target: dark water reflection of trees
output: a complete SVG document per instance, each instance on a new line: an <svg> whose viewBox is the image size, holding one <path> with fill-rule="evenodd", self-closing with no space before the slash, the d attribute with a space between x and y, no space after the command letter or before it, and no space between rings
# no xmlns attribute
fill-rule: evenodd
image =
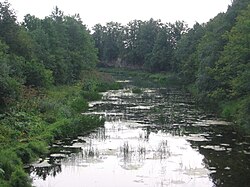
<svg viewBox="0 0 250 187"><path fill-rule="evenodd" d="M182 137L191 143L192 148L204 156L203 162L209 171L209 175L215 186L240 186L244 187L250 185L250 137L245 137L235 130L233 126L216 118L215 116L208 114L196 106L190 95L184 92L177 90L156 89L151 92L146 90L141 94L130 94L129 90L123 90L129 94L120 94L112 93L104 95L104 103L95 104L89 111L102 113L108 122L116 121L123 122L135 122L140 127L131 127L136 129L141 128L138 141L142 143L135 146L128 141L124 141L119 150L118 157L121 158L120 166L125 169L134 169L142 167L146 156L149 151L154 152L154 159L166 159L172 155L167 141L162 141L152 150L147 150L143 143L149 141L150 134L156 134L160 132L171 135L173 137ZM90 142L88 147L80 154L72 153L61 159L71 160L71 162L79 162L79 159L91 159L97 161L100 155L99 150L95 149ZM48 176L54 176L62 171L60 165L51 167L39 168L33 168L32 173L44 179ZM98 139L98 141L105 141L110 138L104 127L100 128L88 136L92 139ZM78 145L78 143L84 143L80 136L78 139L70 140L71 144ZM111 114L106 116L105 112Z"/></svg>

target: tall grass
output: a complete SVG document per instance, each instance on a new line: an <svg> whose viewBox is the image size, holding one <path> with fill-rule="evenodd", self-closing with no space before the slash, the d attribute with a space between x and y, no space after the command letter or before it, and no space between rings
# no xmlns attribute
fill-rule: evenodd
<svg viewBox="0 0 250 187"><path fill-rule="evenodd" d="M28 176L24 171L23 166L48 153L48 145L57 139L76 136L80 134L85 134L93 129L103 125L105 121L97 116L92 116L82 115L81 113L88 110L88 101L93 100L101 99L100 91L105 91L108 89L120 87L114 81L111 76L93 71L84 75L81 81L74 85L55 86L47 90L37 90L33 88L24 88L21 97L20 95L21 100L9 107L5 113L0 115L0 144L1 148L0 153L0 186L13 186L24 187L32 186Z"/></svg>

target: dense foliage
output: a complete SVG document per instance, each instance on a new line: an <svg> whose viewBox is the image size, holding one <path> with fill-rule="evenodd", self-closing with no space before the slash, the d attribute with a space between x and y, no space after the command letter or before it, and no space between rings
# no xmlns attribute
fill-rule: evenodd
<svg viewBox="0 0 250 187"><path fill-rule="evenodd" d="M154 72L161 71L167 71L172 70L176 68L174 64L172 63L174 59L174 50L176 47L177 42L181 37L181 35L187 31L187 26L182 22L178 21L174 24L168 23L164 24L159 20L155 20L151 19L148 21L144 21L136 20L132 21L125 26L122 26L121 24L113 22L107 23L105 27L99 24L95 25L93 29L93 37L95 41L95 44L99 51L99 58L102 65L108 65L123 66L133 68L143 68Z"/></svg>
<svg viewBox="0 0 250 187"><path fill-rule="evenodd" d="M82 70L93 69L98 61L97 55L97 51L95 47L91 36L85 25L83 25L79 15L69 16L64 16L63 12L56 7L49 17L42 19L40 19L30 15L26 15L23 22L20 24L17 22L14 10L12 10L9 3L6 1L0 4L0 65L1 69L0 86L1 90L0 97L0 105L3 106L7 104L10 99L15 99L18 95L22 85L46 88L54 84L59 84L72 83L80 79Z"/></svg>
<svg viewBox="0 0 250 187"><path fill-rule="evenodd" d="M250 5L249 0L234 0L226 13L220 13L207 23L201 24L196 23L192 28L188 28L183 21L177 21L173 24L151 19L147 21L134 20L124 26L119 23L111 22L103 26L99 24L94 26L92 36L78 15L65 16L63 12L56 7L51 14L43 19L27 14L22 23L18 23L14 11L8 2L0 2L0 147L0 186L30 186L30 181L23 169L23 164L28 163L47 152L47 145L55 139L84 133L90 129L103 124L99 118L79 115L88 108L87 101L100 99L99 91L120 87L116 84L109 84L114 81L109 76L98 73L93 70L98 62L100 66L113 66L147 70L156 73L150 76L136 73L140 81L148 78L162 82L169 82L165 85L185 83L200 101L210 104L226 118L250 129ZM140 89L134 89L134 93L139 93ZM157 74L166 71L167 75Z"/></svg>
<svg viewBox="0 0 250 187"><path fill-rule="evenodd" d="M193 90L201 101L211 104L225 117L250 129L250 113L249 109L250 97L249 73L250 59L250 40L249 35L250 27L249 20L250 22L249 12L250 4L248 0L234 0L226 13L221 13L204 25L197 25L181 38L177 45L176 54L180 68L178 72L188 84L193 84Z"/></svg>
<svg viewBox="0 0 250 187"><path fill-rule="evenodd" d="M84 89L86 86L84 82L71 86L59 86L49 89L45 95L33 88L26 88L24 93L19 97L22 97L16 105L9 108L9 111L0 116L0 144L1 148L0 153L0 186L18 186L22 187L31 186L29 176L23 171L24 164L28 164L35 161L40 157L46 156L48 152L48 145L55 141L55 140L67 137L74 137L80 134L85 134L94 128L104 125L104 120L96 116L81 115L83 114L80 114L88 109L88 102L89 97L85 97L83 93ZM95 90L91 93L99 94ZM101 81L97 82L101 85ZM96 84L94 80L92 82Z"/></svg>
<svg viewBox="0 0 250 187"><path fill-rule="evenodd" d="M48 152L48 145L56 139L64 137L70 137L75 136L80 133L85 133L92 129L102 125L104 121L98 117L92 116L81 115L81 112L86 111L88 107L88 100L100 99L97 88L103 89L104 85L110 86L111 79L107 80L102 77L108 77L97 73L93 70L98 60L97 55L97 51L91 36L87 29L82 23L79 15L71 16L64 16L62 12L56 7L50 16L43 19L39 19L30 15L26 15L22 23L17 22L15 13L8 2L0 2L0 148L0 186L6 187L10 186L23 187L31 186L31 181L24 170L24 165L32 162ZM95 89L85 90L86 85ZM95 78L85 75L87 71L89 75L95 75Z"/></svg>
<svg viewBox="0 0 250 187"><path fill-rule="evenodd" d="M173 24L169 23L165 24L158 20L156 21L152 19L144 22L139 20L135 20L124 26L118 23L109 22L106 26L96 25L93 29L94 31L93 36L96 46L99 51L99 58L102 65L121 66L140 69L146 69L153 72L165 72L178 74L184 84L189 85L190 90L195 94L198 100L212 105L216 112L221 113L224 117L250 128L250 97L249 92L250 86L249 82L250 51L250 34L249 0L233 0L226 13L220 13L207 23L201 24L196 23L192 28L188 29L184 23L179 21Z"/></svg>

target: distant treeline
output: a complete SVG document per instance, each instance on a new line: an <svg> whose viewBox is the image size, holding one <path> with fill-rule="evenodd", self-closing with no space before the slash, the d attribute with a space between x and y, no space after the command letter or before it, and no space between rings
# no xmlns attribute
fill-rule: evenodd
<svg viewBox="0 0 250 187"><path fill-rule="evenodd" d="M98 126L103 125L103 121L98 118L81 115L81 111L86 111L88 107L87 101L100 99L98 92L120 87L106 74L101 74L93 70L97 64L104 66L108 65L142 69L155 73L162 72L179 78L193 93L197 99L211 106L224 117L245 127L250 131L250 0L234 0L226 13L221 13L207 23L203 24L195 24L192 28L188 28L183 21L177 21L173 24L151 19L147 21L135 20L124 26L118 23L111 22L103 26L99 24L95 25L92 34L82 22L79 15L65 16L63 12L56 7L49 16L41 19L28 14L20 24L17 20L16 15L8 1L0 2L0 148L0 186L10 186L27 187L31 186L31 182L23 169L25 164L32 162L42 155L47 153L48 144L58 138L75 136L80 132L84 133Z"/></svg>
<svg viewBox="0 0 250 187"><path fill-rule="evenodd" d="M201 24L196 23L192 28L188 28L182 20L174 23L163 23L159 20L153 20L145 21L135 20L125 25L113 22L108 23L104 26L98 24L93 27L93 35L83 24L79 15L65 16L63 12L56 7L48 17L40 19L28 14L21 23L17 23L16 14L7 1L0 3L0 100L1 109L18 99L21 89L28 86L45 88L53 85L74 83L82 77L82 71L94 68L97 64L119 66L142 69L154 72L169 72L174 73L182 79L196 95L199 100L211 104L228 119L250 126L250 98L249 94L250 88L250 20L250 6L249 0L234 0L226 13L220 13L207 23Z"/></svg>
<svg viewBox="0 0 250 187"><path fill-rule="evenodd" d="M189 85L190 90L195 93L198 99L204 102L211 104L225 117L240 124L250 127L250 4L249 0L234 0L226 13L220 13L207 23L203 24L196 23L192 28L188 28L184 22L178 21L174 24L168 23L164 24L159 20L153 20L145 21L135 20L124 26L118 23L112 22L108 23L104 26L98 24L94 26L94 30L93 37L99 52L100 65L105 66L109 65L143 69L153 72L170 72L178 74L182 79L185 84Z"/></svg>

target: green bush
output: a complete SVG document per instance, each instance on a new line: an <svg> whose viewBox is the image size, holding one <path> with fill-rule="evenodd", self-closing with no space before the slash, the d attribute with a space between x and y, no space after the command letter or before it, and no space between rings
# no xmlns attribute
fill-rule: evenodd
<svg viewBox="0 0 250 187"><path fill-rule="evenodd" d="M57 87L48 91L47 95L33 94L30 92L22 97L20 101L16 105L11 108L10 112L0 116L0 143L2 150L0 150L0 186L30 186L31 182L23 170L23 164L29 163L44 155L48 152L47 146L55 140L67 137L73 137L80 134L84 134L95 128L103 125L104 121L96 116L89 116L81 115L80 113L87 110L88 106L87 100L93 100L100 99L101 95L95 91L84 91L80 92L82 87L79 84L74 86L67 86ZM36 104L32 104L34 100ZM7 147L13 147L10 149ZM31 108L28 107L30 104Z"/></svg>
<svg viewBox="0 0 250 187"><path fill-rule="evenodd" d="M58 107L57 112L57 118L72 118L74 113L74 112L71 107L67 104L62 104ZM56 113L56 112L57 111L53 112Z"/></svg>
<svg viewBox="0 0 250 187"><path fill-rule="evenodd" d="M4 177L4 173L5 173L3 169L1 167L0 169L0 179L3 179Z"/></svg>
<svg viewBox="0 0 250 187"><path fill-rule="evenodd" d="M250 96L247 97L242 100L241 100L238 113L237 118L238 123L242 126L249 132L250 132Z"/></svg>
<svg viewBox="0 0 250 187"><path fill-rule="evenodd" d="M86 91L82 91L81 94L81 96L85 99L89 101L93 101L100 100L102 98L101 94L97 93L99 92L93 91L89 91L91 92Z"/></svg>
<svg viewBox="0 0 250 187"><path fill-rule="evenodd" d="M13 187L29 187L33 186L31 184L31 179L29 177L22 169L18 168L12 173L10 180L10 185Z"/></svg>
<svg viewBox="0 0 250 187"><path fill-rule="evenodd" d="M9 186L8 182L3 180L3 179L0 178L0 186L3 187L9 187Z"/></svg>
<svg viewBox="0 0 250 187"><path fill-rule="evenodd" d="M6 63L2 63L0 58L0 91L1 89L0 96L0 106L5 106L11 102L12 101L17 99L20 93L21 83L10 75L10 68Z"/></svg>
<svg viewBox="0 0 250 187"><path fill-rule="evenodd" d="M11 129L5 125L4 126L1 122L0 124L0 146L2 147L11 142L12 140L12 134L14 133L12 129Z"/></svg>
<svg viewBox="0 0 250 187"><path fill-rule="evenodd" d="M3 179L6 180L10 180L12 174L16 169L17 167L21 167L22 165L21 159L19 158L18 157L16 153L11 150L4 150L0 151L0 168L4 171L4 175Z"/></svg>
<svg viewBox="0 0 250 187"><path fill-rule="evenodd" d="M232 121L241 126L246 130L250 132L250 98L249 96L245 97L246 98L231 101L221 104L220 106L222 110L222 111L221 115L228 120Z"/></svg>
<svg viewBox="0 0 250 187"><path fill-rule="evenodd" d="M21 158L22 162L25 163L30 163L33 159L34 161L35 156L32 151L28 148L26 144L22 145L19 145L15 150L16 153L19 158Z"/></svg>
<svg viewBox="0 0 250 187"><path fill-rule="evenodd" d="M45 100L40 101L38 108L39 112L44 113L53 111L57 108L57 104L56 102L44 99Z"/></svg>
<svg viewBox="0 0 250 187"><path fill-rule="evenodd" d="M32 141L34 142L30 142L27 147L31 150L32 150L33 153L37 156L43 155L48 153L48 147L46 143L41 141Z"/></svg>
<svg viewBox="0 0 250 187"><path fill-rule="evenodd" d="M44 123L40 117L40 116L33 114L35 113L27 112L19 112L13 111L7 115L1 122L3 124L5 124L5 126L11 129L11 134L10 134L12 142L13 143L19 141L27 141L31 138L42 132L44 129Z"/></svg>
<svg viewBox="0 0 250 187"><path fill-rule="evenodd" d="M96 116L78 115L79 116L75 116L73 120L67 119L62 119L51 125L50 131L51 131L54 137L54 139L58 139L68 137L73 137L83 133L85 133L92 129L99 127L104 125L104 120Z"/></svg>
<svg viewBox="0 0 250 187"><path fill-rule="evenodd" d="M116 82L110 82L112 83L106 82L100 82L98 83L97 84L96 91L99 92L104 92L110 90L117 90L122 88L121 84Z"/></svg>
<svg viewBox="0 0 250 187"><path fill-rule="evenodd" d="M49 130L50 133L53 137L53 139L59 139L61 138L70 136L72 128L70 127L71 121L70 119L66 119L62 118L63 119L58 119L55 123L50 125ZM46 133L47 136L50 134Z"/></svg>
<svg viewBox="0 0 250 187"><path fill-rule="evenodd" d="M73 121L72 127L76 129L77 130L76 133L78 132L80 133L84 133L89 131L90 130L104 125L104 119L100 118L97 116L83 115L81 115Z"/></svg>
<svg viewBox="0 0 250 187"><path fill-rule="evenodd" d="M53 81L53 76L51 71L46 69L45 68L43 65L37 62L33 61L29 62L26 62L24 65L24 76L26 77L26 81L25 84L31 86L40 87L44 87L46 88L52 85Z"/></svg>
<svg viewBox="0 0 250 187"><path fill-rule="evenodd" d="M27 143L23 144L17 146L14 150L19 158L21 158L22 162L25 163L31 163L31 162L36 160L38 157L43 155L47 153L48 151L47 146L45 142L34 141L32 142Z"/></svg>
<svg viewBox="0 0 250 187"><path fill-rule="evenodd" d="M89 92L97 91L96 90L97 86L97 82L95 80L89 79L85 79L87 80L83 81L82 91Z"/></svg>
<svg viewBox="0 0 250 187"><path fill-rule="evenodd" d="M82 112L87 111L88 107L88 103L87 102L84 98L80 97L76 97L78 98L73 99L73 101L71 101L70 105L73 110L78 113Z"/></svg>
<svg viewBox="0 0 250 187"><path fill-rule="evenodd" d="M132 89L132 93L138 94L142 93L142 90L139 88L136 87Z"/></svg>
<svg viewBox="0 0 250 187"><path fill-rule="evenodd" d="M222 117L226 118L228 120L232 120L236 121L236 119L234 118L237 113L238 113L239 107L239 101L231 101L229 102L228 102L221 104L222 111L221 115L222 113Z"/></svg>

